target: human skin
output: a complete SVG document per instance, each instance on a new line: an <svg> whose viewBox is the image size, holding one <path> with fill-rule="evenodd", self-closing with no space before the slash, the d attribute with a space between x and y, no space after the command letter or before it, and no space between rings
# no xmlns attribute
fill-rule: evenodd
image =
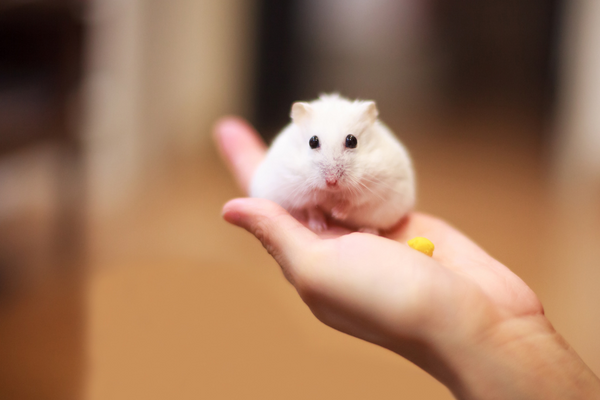
<svg viewBox="0 0 600 400"><path fill-rule="evenodd" d="M411 213L394 228L380 236L350 231L338 226L331 226L324 232L314 233L275 203L262 199L240 198L229 201L223 208L223 219L255 235L281 267L284 275L318 319L333 328L389 349L413 362L445 385L458 399L600 399L600 381L551 325L537 296L522 280L461 233L440 219L421 213ZM215 140L222 156L242 190L247 193L253 173L265 155L266 146L251 126L241 119L229 116L217 122L214 130ZM432 259L410 248L405 243L415 236L427 237L437 246Z"/></svg>

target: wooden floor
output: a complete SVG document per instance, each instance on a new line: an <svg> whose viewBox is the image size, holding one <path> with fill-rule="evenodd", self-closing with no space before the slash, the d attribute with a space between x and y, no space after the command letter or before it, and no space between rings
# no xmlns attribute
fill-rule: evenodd
<svg viewBox="0 0 600 400"><path fill-rule="evenodd" d="M0 398L17 399L307 399L451 399L446 389L419 369L390 352L332 330L316 320L254 237L221 221L219 208L230 198L240 195L212 148L207 148L197 159L178 162L160 176L155 177L127 212L91 224L89 253L83 273L45 273L46 278L8 290L0 300ZM589 187L578 188L585 194L568 197L553 185L543 151L529 133L536 125L516 117L508 121L493 117L480 119L433 121L415 125L391 124L405 140L416 163L419 186L419 209L448 219L523 278L540 296L552 321L596 373L600 373L600 327L599 262L600 216Z"/></svg>

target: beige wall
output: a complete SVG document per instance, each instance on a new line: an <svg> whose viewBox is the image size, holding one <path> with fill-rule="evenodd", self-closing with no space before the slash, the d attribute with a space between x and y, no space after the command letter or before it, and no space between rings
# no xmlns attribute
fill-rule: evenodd
<svg viewBox="0 0 600 400"><path fill-rule="evenodd" d="M90 35L85 99L87 108L84 126L89 153L90 198L93 215L101 216L123 207L140 185L162 167L165 161L174 154L192 155L208 143L210 125L217 117L225 113L246 113L249 106L249 82L252 71L252 25L254 18L252 1L236 0L211 1L207 0L142 1L138 0L106 1L93 2L90 12Z"/></svg>
<svg viewBox="0 0 600 400"><path fill-rule="evenodd" d="M561 68L560 73L558 133L555 152L561 177L570 181L574 179L600 180L600 2L593 0L574 0L567 3L560 52Z"/></svg>
<svg viewBox="0 0 600 400"><path fill-rule="evenodd" d="M553 226L544 234L552 238L545 257L548 277L546 311L556 327L598 375L600 368L600 347L597 342L600 337L600 292L597 288L600 277L600 228L600 93L600 2L593 0L574 0L567 3L562 36L558 118L553 152L554 178L551 195L553 199L552 218L549 222Z"/></svg>
<svg viewBox="0 0 600 400"><path fill-rule="evenodd" d="M166 147L178 153L189 153L207 144L209 129L215 119L224 113L243 113L247 111L249 100L249 82L251 78L251 56L253 51L252 26L254 17L252 1L238 0L209 1L185 0L164 1L152 0L143 3L143 61L142 71L143 82L142 107L144 118L143 124L153 148L153 154L158 155Z"/></svg>
<svg viewBox="0 0 600 400"><path fill-rule="evenodd" d="M136 0L98 1L91 3L88 19L89 30L84 88L84 104L83 133L87 149L88 195L91 209L94 215L103 215L120 206L136 192L136 185L142 170L142 150L140 144L143 140L140 125L141 118L139 105L141 52L140 11L140 2Z"/></svg>

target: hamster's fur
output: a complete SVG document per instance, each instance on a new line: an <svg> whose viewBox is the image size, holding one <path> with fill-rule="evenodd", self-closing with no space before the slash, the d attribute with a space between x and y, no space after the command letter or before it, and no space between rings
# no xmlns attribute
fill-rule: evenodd
<svg viewBox="0 0 600 400"><path fill-rule="evenodd" d="M291 111L292 122L274 140L264 160L258 168L251 182L250 196L273 200L298 218L307 219L311 230L318 231L326 228L325 214L351 228L374 233L391 228L413 207L415 200L415 187L413 167L407 151L386 126L377 119L378 112L374 101L351 101L335 94L322 96L311 103L298 102L293 104ZM316 135L319 147L311 148L309 142ZM352 148L354 141L350 138L347 146L347 135L356 137L356 147Z"/></svg>

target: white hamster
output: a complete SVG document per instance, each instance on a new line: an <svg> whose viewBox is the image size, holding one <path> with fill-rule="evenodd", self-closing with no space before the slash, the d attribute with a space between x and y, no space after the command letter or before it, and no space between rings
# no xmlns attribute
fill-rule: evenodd
<svg viewBox="0 0 600 400"><path fill-rule="evenodd" d="M252 197L264 198L274 201L298 218L306 220L313 231L322 231L327 227L326 216L330 216L345 226L367 232L376 233L391 228L412 209L415 201L415 182L412 164L407 151L386 126L377 119L378 111L373 101L351 101L333 93L333 95L321 95L319 99L309 103L301 102L294 103L291 110L292 121L276 138L252 179L250 193Z"/></svg>

